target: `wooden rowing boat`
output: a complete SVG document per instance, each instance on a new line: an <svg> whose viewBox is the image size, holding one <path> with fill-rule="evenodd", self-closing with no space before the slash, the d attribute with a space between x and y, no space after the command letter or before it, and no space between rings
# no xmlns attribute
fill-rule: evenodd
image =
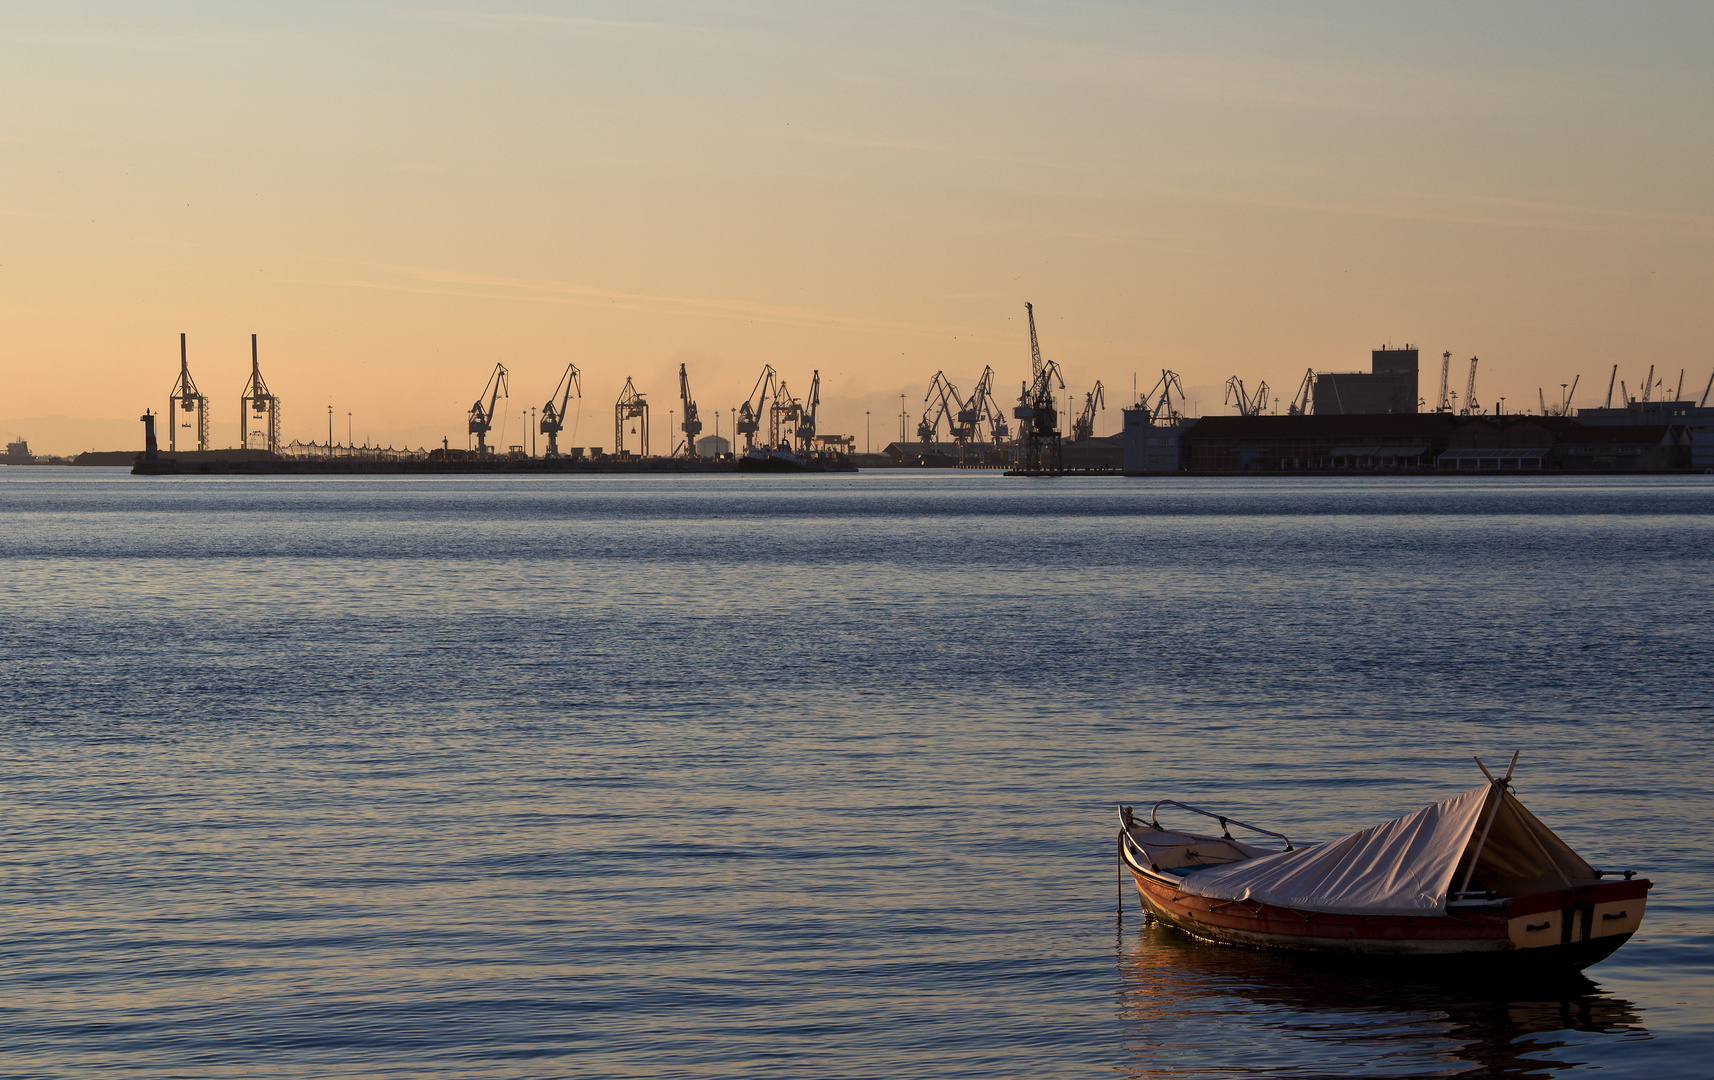
<svg viewBox="0 0 1714 1080"><path fill-rule="evenodd" d="M1497 780L1484 768L1488 783L1416 812L1322 844L1296 849L1283 835L1166 799L1156 803L1147 822L1137 822L1130 807L1121 807L1119 854L1149 915L1199 938L1234 945L1353 956L1504 959L1521 967L1579 970L1608 957L1638 930L1652 883L1630 872L1597 871L1521 805L1511 790L1512 769ZM1157 816L1168 805L1219 821L1220 836L1165 828ZM1284 843L1283 851L1236 840L1232 826Z"/></svg>

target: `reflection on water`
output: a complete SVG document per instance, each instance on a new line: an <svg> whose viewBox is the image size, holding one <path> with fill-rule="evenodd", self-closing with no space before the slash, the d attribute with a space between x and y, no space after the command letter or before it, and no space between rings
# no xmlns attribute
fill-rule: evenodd
<svg viewBox="0 0 1714 1080"><path fill-rule="evenodd" d="M1582 1033L1613 1038L1648 1038L1638 1005L1606 993L1582 974L1508 982L1491 976L1410 978L1388 970L1205 943L1152 920L1121 932L1118 955L1122 1017L1130 1030L1127 1076L1184 1078L1244 1075L1435 1077L1545 1077L1590 1063Z"/></svg>

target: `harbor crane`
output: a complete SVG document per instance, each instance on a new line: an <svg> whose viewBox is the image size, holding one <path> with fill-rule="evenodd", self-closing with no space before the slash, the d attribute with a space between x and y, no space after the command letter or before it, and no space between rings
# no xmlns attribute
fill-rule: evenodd
<svg viewBox="0 0 1714 1080"><path fill-rule="evenodd" d="M1655 381L1654 378L1655 365L1651 364L1648 375L1643 385L1641 401L1645 403L1650 402L1652 390Z"/></svg>
<svg viewBox="0 0 1714 1080"><path fill-rule="evenodd" d="M1071 441L1080 442L1093 437L1096 410L1105 410L1103 385L1098 379L1092 389L1086 393L1085 405L1080 415L1073 423Z"/></svg>
<svg viewBox="0 0 1714 1080"><path fill-rule="evenodd" d="M1614 364L1604 407L1609 409L1612 408L1612 399L1613 391L1617 376L1618 364Z"/></svg>
<svg viewBox="0 0 1714 1080"><path fill-rule="evenodd" d="M1308 415L1312 412L1313 400L1312 395L1316 374L1312 369L1308 369L1296 394L1288 406L1288 416L1301 416ZM1442 387L1444 399L1444 388L1445 374L1443 370Z"/></svg>
<svg viewBox="0 0 1714 1080"><path fill-rule="evenodd" d="M1260 416L1265 412L1268 402L1269 389L1265 381L1260 383L1253 395L1248 395L1241 379L1234 375L1227 381L1225 403L1237 405L1240 415L1248 417Z"/></svg>
<svg viewBox="0 0 1714 1080"><path fill-rule="evenodd" d="M1435 413L1451 413L1449 394L1449 371L1451 354L1448 350L1443 352L1443 360L1439 386L1439 392Z"/></svg>
<svg viewBox="0 0 1714 1080"><path fill-rule="evenodd" d="M1024 387L1017 406L1013 412L1014 418L1025 422L1021 425L1018 467L1027 472L1049 471L1062 473L1061 434L1058 428L1058 412L1054 394L1055 384L1063 391L1065 385L1057 363L1043 360L1034 321L1032 304L1025 302L1029 327L1033 381Z"/></svg>
<svg viewBox="0 0 1714 1080"><path fill-rule="evenodd" d="M1161 377L1153 389L1143 396L1143 404L1149 411L1149 420L1152 425L1176 424L1184 418L1187 400L1178 373L1163 369ZM1151 397L1156 401L1152 408L1147 404Z"/></svg>
<svg viewBox="0 0 1714 1080"><path fill-rule="evenodd" d="M812 373L812 380L810 390L800 410L796 430L796 434L800 449L805 452L811 451L817 431L817 419L819 408L820 389L819 370L815 369Z"/></svg>
<svg viewBox="0 0 1714 1080"><path fill-rule="evenodd" d="M252 436L257 436L269 453L278 452L280 440L280 399L270 392L259 370L257 335L252 334L252 372L242 392L240 408L241 448L250 450ZM266 417L265 427L252 432L251 424Z"/></svg>
<svg viewBox="0 0 1714 1080"><path fill-rule="evenodd" d="M770 365L765 364L763 370L749 399L740 406L735 424L735 432L744 437L746 451L755 446L755 436L759 433L762 413L775 396L777 373Z"/></svg>
<svg viewBox="0 0 1714 1080"><path fill-rule="evenodd" d="M683 407L683 420L680 427L685 439L685 456L689 458L697 457L696 440L703 428L699 416L697 406L690 393L686 365L681 362L679 376L679 390ZM676 449L673 456L677 456Z"/></svg>
<svg viewBox="0 0 1714 1080"><path fill-rule="evenodd" d="M169 451L176 451L176 432L181 427L189 429L193 426L188 419L180 417L180 412L195 415L196 449L201 452L209 449L209 400L197 388L188 370L186 335L181 332L181 371L170 392L168 415L171 419L169 429Z"/></svg>
<svg viewBox="0 0 1714 1080"><path fill-rule="evenodd" d="M1699 408L1706 407L1710 392L1714 390L1714 373L1712 373L1698 406Z"/></svg>
<svg viewBox="0 0 1714 1080"><path fill-rule="evenodd" d="M1009 437L1009 427L992 393L994 372L991 366L985 366L971 397L960 406L957 419L958 427L967 432L966 439L980 443L980 429L985 422L989 428L989 439L997 449L1002 441Z"/></svg>
<svg viewBox="0 0 1714 1080"><path fill-rule="evenodd" d="M1558 403L1550 409L1546 404L1543 389L1538 386L1538 400L1541 410L1541 415L1546 416L1568 417L1571 413L1571 402L1580 379L1578 374L1570 384L1561 384L1562 395Z"/></svg>
<svg viewBox="0 0 1714 1080"><path fill-rule="evenodd" d="M648 416L648 406L644 396L635 389L632 378L628 377L615 406L615 448L618 456L625 456L625 423L628 419L637 421L640 426L640 457L647 457L649 441ZM631 434L639 434L638 425L632 425Z"/></svg>
<svg viewBox="0 0 1714 1080"><path fill-rule="evenodd" d="M1480 408L1475 397L1475 389L1478 358L1472 355L1469 370L1463 407L1460 415L1476 415L1480 413Z"/></svg>
<svg viewBox="0 0 1714 1080"><path fill-rule="evenodd" d="M952 439L961 447L968 441L968 436L959 419L964 407L955 387L942 371L937 371L933 377L923 401L932 405L923 414L917 428L920 441L927 443L937 443L939 425L942 418L946 418Z"/></svg>
<svg viewBox="0 0 1714 1080"><path fill-rule="evenodd" d="M483 390L469 410L468 432L477 438L476 452L483 457L493 452L487 445L486 438L497 415L497 402L501 397L509 398L508 373L503 364L497 362ZM488 398L485 406L483 398Z"/></svg>
<svg viewBox="0 0 1714 1080"><path fill-rule="evenodd" d="M556 438L564 427L571 397L574 393L581 401L581 389L580 372L574 363L569 363L549 399L542 407L539 429L547 438L547 458L556 458L560 456Z"/></svg>
<svg viewBox="0 0 1714 1080"><path fill-rule="evenodd" d="M778 383L773 402L769 408L770 426L770 446L775 447L789 444L803 418L803 406L790 392L783 378Z"/></svg>
<svg viewBox="0 0 1714 1080"><path fill-rule="evenodd" d="M1675 401L1681 400L1685 370L1681 368L1681 370L1674 396L1672 400Z"/></svg>

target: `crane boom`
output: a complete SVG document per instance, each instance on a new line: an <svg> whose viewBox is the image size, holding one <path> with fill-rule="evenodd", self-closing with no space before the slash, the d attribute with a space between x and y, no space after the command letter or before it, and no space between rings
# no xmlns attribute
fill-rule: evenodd
<svg viewBox="0 0 1714 1080"><path fill-rule="evenodd" d="M1028 320L1032 363L1032 378L1039 378L1043 367L1043 363L1033 316L1033 305L1027 301L1025 305Z"/></svg>
<svg viewBox="0 0 1714 1080"><path fill-rule="evenodd" d="M1443 360L1436 411L1443 413L1450 411L1449 395L1449 369L1451 353L1448 349L1443 354Z"/></svg>
<svg viewBox="0 0 1714 1080"><path fill-rule="evenodd" d="M1471 356L1465 396L1463 413L1473 415L1480 411L1475 395L1476 376L1478 361L1478 357Z"/></svg>
<svg viewBox="0 0 1714 1080"><path fill-rule="evenodd" d="M1711 373L1709 382L1699 403L1699 408L1706 406L1711 391L1714 391L1714 373Z"/></svg>

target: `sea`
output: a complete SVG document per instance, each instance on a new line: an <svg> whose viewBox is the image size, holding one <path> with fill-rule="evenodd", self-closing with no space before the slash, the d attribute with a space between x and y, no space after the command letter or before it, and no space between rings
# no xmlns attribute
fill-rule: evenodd
<svg viewBox="0 0 1714 1080"><path fill-rule="evenodd" d="M0 1078L1127 1077L1135 1078L1708 1076L1714 1056L1714 477L1007 478L993 473L889 470L847 475L133 477L118 469L0 468ZM1526 981L1347 967L1200 943L1145 919L1114 858L1119 806L1179 800L1314 843L1471 789L1514 754L1520 799L1599 868L1637 871L1655 882L1640 934L1584 976Z"/></svg>

